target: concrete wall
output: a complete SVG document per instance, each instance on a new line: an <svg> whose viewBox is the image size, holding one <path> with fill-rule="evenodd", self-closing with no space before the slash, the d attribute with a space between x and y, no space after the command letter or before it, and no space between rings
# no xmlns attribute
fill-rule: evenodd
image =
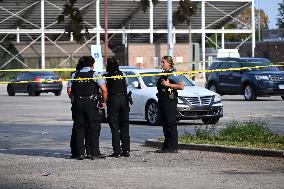
<svg viewBox="0 0 284 189"><path fill-rule="evenodd" d="M130 43L132 44L128 44L128 65L130 66L134 66L146 68L152 68L159 67L161 59L163 56L167 55L167 44L144 44ZM175 44L174 47L173 57L176 65L177 70L188 71L189 69L189 47L188 43L184 43L180 44Z"/></svg>

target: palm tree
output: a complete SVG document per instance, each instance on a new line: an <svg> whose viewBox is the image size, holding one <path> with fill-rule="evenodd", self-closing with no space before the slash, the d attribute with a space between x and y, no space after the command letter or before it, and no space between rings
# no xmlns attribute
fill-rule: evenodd
<svg viewBox="0 0 284 189"><path fill-rule="evenodd" d="M82 24L83 20L82 15L80 11L76 6L75 8L75 2L76 4L77 0L69 0L64 6L62 13L57 18L57 22L60 23L64 22L66 17L70 18L70 22L67 25L65 29L68 33L70 36L72 32L73 34L74 39L78 42L81 42L83 37L83 35L81 32L82 28L83 30L83 26ZM150 5L150 1L148 0L141 0L139 4L138 3L138 8L142 10L143 12L147 12L146 11ZM152 0L152 2L155 6L158 2L158 0ZM85 28L87 34L88 31L88 28Z"/></svg>
<svg viewBox="0 0 284 189"><path fill-rule="evenodd" d="M142 9L142 11L145 13L148 8L149 6L150 8L150 0L142 0L139 2L141 3L137 5ZM155 6L158 2L158 0L152 0L152 2Z"/></svg>
<svg viewBox="0 0 284 189"><path fill-rule="evenodd" d="M73 34L74 39L78 42L81 42L83 35L81 32L81 31L83 28L82 24L83 20L80 10L76 7L74 7L74 6L77 1L78 0L69 0L64 6L62 13L57 18L57 23L65 22L64 21L66 16L70 18L70 22L67 25L65 29L68 32L69 36L70 36L72 32ZM86 34L87 32L87 27L86 29Z"/></svg>
<svg viewBox="0 0 284 189"><path fill-rule="evenodd" d="M197 7L195 3L193 3L189 0L180 0L179 4L179 8L173 14L173 25L175 26L182 23L186 23L188 25L189 29L189 45L191 53L192 53L192 42L191 25L191 16L192 16L196 13ZM192 71L196 70L195 69L195 64L192 64ZM194 76L193 79L194 81ZM191 62L191 59L190 60Z"/></svg>

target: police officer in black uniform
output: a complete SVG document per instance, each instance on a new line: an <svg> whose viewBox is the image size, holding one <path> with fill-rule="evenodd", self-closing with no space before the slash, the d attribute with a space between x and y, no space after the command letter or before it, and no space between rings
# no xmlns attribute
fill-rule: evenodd
<svg viewBox="0 0 284 189"><path fill-rule="evenodd" d="M75 128L74 123L73 125L71 137L70 143L71 153L71 158L77 158L78 154L78 150L76 148L75 136L74 132ZM84 58L80 58L78 62L76 67L76 71L74 72L71 73L70 77L72 77L72 73L73 74L77 71L80 71L84 66L84 61L83 63ZM71 94L69 97L70 97L72 105L73 107L74 98ZM72 120L74 120L74 112L72 110L73 109L71 106L72 115ZM71 91L70 87L67 87L67 94L69 90L70 91Z"/></svg>
<svg viewBox="0 0 284 189"><path fill-rule="evenodd" d="M159 112L161 117L161 121L163 128L164 135L165 139L162 148L156 151L158 153L177 153L178 139L178 134L176 122L176 117L177 101L178 94L177 90L182 90L184 87L184 85L177 75L170 74L168 75L164 75L159 78L157 82L157 87L158 93L157 93L159 108ZM170 73L174 72L174 64L173 60L171 56L163 56L161 62L161 68L163 69L163 73Z"/></svg>
<svg viewBox="0 0 284 189"><path fill-rule="evenodd" d="M72 75L73 81L68 83L67 88L68 86L67 92L69 96L73 96L74 99L72 107L74 123L74 135L75 147L77 151L77 159L82 160L85 158L84 153L85 155L84 140L86 131L88 132L87 134L89 141L90 147L89 151L92 160L105 157L101 155L99 148L99 135L101 124L101 120L99 112L99 107L104 107L107 99L107 89L105 83L103 79L98 79L99 75L93 71L94 61L93 57L83 57L83 62L84 67L79 71L77 71ZM102 90L103 101L102 105L99 105L100 101L99 88Z"/></svg>
<svg viewBox="0 0 284 189"><path fill-rule="evenodd" d="M123 73L119 69L119 64L115 58L107 58L107 64L106 68L107 74L103 75L106 77L106 82L108 93L107 110L109 121L110 126L112 134L112 139L113 153L108 157L116 157L116 158L121 156L128 157L130 156L130 147L129 124L129 104L127 92L127 86L126 79L122 77L120 78L107 78L114 76L123 76ZM119 144L121 140L121 145Z"/></svg>

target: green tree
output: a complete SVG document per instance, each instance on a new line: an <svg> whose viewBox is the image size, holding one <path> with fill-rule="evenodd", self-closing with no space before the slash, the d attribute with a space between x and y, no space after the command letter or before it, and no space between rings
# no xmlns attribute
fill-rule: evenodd
<svg viewBox="0 0 284 189"><path fill-rule="evenodd" d="M257 14L260 14L260 27L264 29L267 29L268 27L268 17L263 9L255 9L255 14L256 24L258 25L259 21L258 23L259 15ZM237 19L246 24L247 25L251 25L251 8L248 8L243 11L242 12L241 14L237 16ZM230 23L234 23L237 27L238 28L246 27L241 23L235 20L234 20Z"/></svg>
<svg viewBox="0 0 284 189"><path fill-rule="evenodd" d="M192 17L195 13L197 9L197 7L195 3L193 3L189 0L180 0L178 9L173 14L173 25L175 26L182 23L186 23L188 25L189 29L189 45L191 48L192 44L192 40L191 25L191 15Z"/></svg>
<svg viewBox="0 0 284 189"><path fill-rule="evenodd" d="M247 8L239 15L237 17L238 20L242 22L243 23L237 22L239 21L234 20L229 23L225 25L225 29L229 29L244 28L251 25L251 8ZM258 24L260 23L260 30L267 29L268 27L268 17L262 9L258 10L259 9L255 9L255 17L257 26L256 29L258 29ZM225 36L225 40L228 41L240 41L238 42L245 40L248 36L249 38L250 34L226 34ZM256 32L256 38L258 38L258 32ZM257 21L260 19L260 22ZM260 16L258 15L260 12ZM245 23L246 25L242 24Z"/></svg>
<svg viewBox="0 0 284 189"><path fill-rule="evenodd" d="M279 6L278 10L279 12L276 25L280 28L284 28L284 1L281 1L283 2L278 4Z"/></svg>
<svg viewBox="0 0 284 189"><path fill-rule="evenodd" d="M180 0L178 9L173 14L173 25L175 26L182 23L186 23L188 25L189 31L189 43L190 51L193 52L192 47L192 41L191 24L191 18L196 12L197 8L196 4L192 2L189 0ZM191 68L194 72L195 68L195 64L192 64L192 68ZM195 80L195 76L191 79ZM190 61L194 61L191 59L190 57Z"/></svg>
<svg viewBox="0 0 284 189"><path fill-rule="evenodd" d="M76 7L74 6L77 1L78 0L69 0L64 6L62 13L57 18L57 22L60 23L64 22L66 17L70 18L69 22L66 27L65 30L70 36L73 32L73 36L74 38L77 42L81 42L83 35L81 32L83 28L82 21L83 23L83 19L80 10ZM86 34L87 32L87 27L86 29Z"/></svg>
<svg viewBox="0 0 284 189"><path fill-rule="evenodd" d="M186 23L189 27L191 24L191 16L195 14L197 7L195 3L193 3L189 0L180 0L178 9L173 14L173 25L177 25L181 23Z"/></svg>

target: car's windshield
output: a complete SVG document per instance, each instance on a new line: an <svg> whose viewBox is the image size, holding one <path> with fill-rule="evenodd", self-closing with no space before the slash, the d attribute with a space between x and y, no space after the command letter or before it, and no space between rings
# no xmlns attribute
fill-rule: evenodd
<svg viewBox="0 0 284 189"><path fill-rule="evenodd" d="M279 71L278 67L273 66L273 62L272 64L268 59L241 59L240 62L241 60L242 67L250 67L263 66L265 67L257 68L251 68L252 70L267 71ZM270 67L267 66L272 66Z"/></svg>
<svg viewBox="0 0 284 189"><path fill-rule="evenodd" d="M156 87L157 79L158 81L159 76L155 75L156 76L153 76L151 74L158 74L161 72L149 72L145 73L141 73L141 75L145 75L146 74L147 76L143 76L142 78L144 82L147 87ZM182 81L185 86L195 86L183 75L178 75L179 79ZM151 76L148 76L148 74L150 74Z"/></svg>

